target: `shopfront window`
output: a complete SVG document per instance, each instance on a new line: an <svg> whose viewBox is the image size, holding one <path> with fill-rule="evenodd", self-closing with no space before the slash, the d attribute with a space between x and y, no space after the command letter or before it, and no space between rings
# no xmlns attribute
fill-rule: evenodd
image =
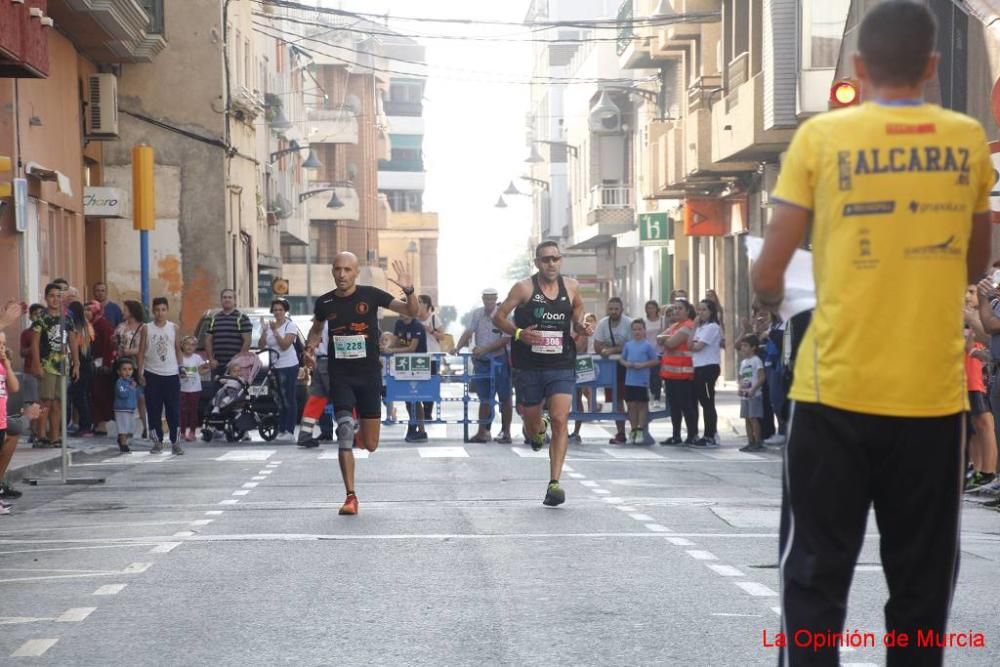
<svg viewBox="0 0 1000 667"><path fill-rule="evenodd" d="M837 66L845 24L850 8L850 0L802 0L802 55L803 69L831 69Z"/></svg>

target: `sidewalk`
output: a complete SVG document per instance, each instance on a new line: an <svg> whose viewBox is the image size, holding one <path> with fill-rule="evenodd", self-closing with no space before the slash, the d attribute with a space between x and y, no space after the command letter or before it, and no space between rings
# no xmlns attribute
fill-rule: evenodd
<svg viewBox="0 0 1000 667"><path fill-rule="evenodd" d="M58 471L61 465L62 448L35 449L25 440L20 440L6 475L6 481L10 483L19 482L26 478L32 478L49 475ZM119 451L116 442L109 438L94 438L90 439L70 438L66 441L69 448L70 461L95 458Z"/></svg>

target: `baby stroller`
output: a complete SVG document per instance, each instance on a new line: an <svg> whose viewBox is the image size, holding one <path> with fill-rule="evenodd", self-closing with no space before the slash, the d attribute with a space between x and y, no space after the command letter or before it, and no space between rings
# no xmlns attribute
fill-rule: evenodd
<svg viewBox="0 0 1000 667"><path fill-rule="evenodd" d="M212 400L209 412L202 424L201 438L205 442L211 442L216 430L223 431L227 442L237 442L243 439L250 430L257 430L263 440L270 442L276 438L278 431L280 404L280 395L275 374L271 370L271 365L266 373L259 377L262 364L257 354L247 352L236 355L230 362L225 374L219 378L220 386Z"/></svg>

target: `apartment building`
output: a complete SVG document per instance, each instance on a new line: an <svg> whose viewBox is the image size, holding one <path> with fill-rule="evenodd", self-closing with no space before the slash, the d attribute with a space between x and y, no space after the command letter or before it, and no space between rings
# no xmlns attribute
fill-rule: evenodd
<svg viewBox="0 0 1000 667"><path fill-rule="evenodd" d="M124 208L121 193L106 187L106 153L122 141L114 99L115 73L154 60L164 48L162 2L123 0L114 6L90 0L30 0L23 2L0 2L0 154L12 158L13 170L1 175L0 212L0 282L27 302L40 301L44 284L60 276L81 287L104 277L106 251L105 216L122 215Z"/></svg>

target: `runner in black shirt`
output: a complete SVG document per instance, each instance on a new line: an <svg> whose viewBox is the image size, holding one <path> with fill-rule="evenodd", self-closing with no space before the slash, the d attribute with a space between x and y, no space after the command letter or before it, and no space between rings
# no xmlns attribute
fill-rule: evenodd
<svg viewBox="0 0 1000 667"><path fill-rule="evenodd" d="M566 454L568 435L568 417L576 387L576 352L572 332L592 336L592 327L584 321L583 305L577 280L561 276L559 269L562 257L557 243L550 241L538 244L535 254L536 275L515 284L505 301L497 309L493 317L494 325L513 338L511 346L514 381L518 402L522 405L526 433L532 436L533 448L540 449L545 440L542 419L543 406L547 401L552 430L550 454L550 479L543 505L555 506L565 502L565 494L559 483ZM507 319L514 310L514 323Z"/></svg>
<svg viewBox="0 0 1000 667"><path fill-rule="evenodd" d="M355 460L352 450L357 423L352 415L356 410L360 423L360 443L367 451L375 451L379 441L381 409L381 373L379 345L378 308L386 308L414 318L418 311L418 300L412 297L414 290L411 279L402 262L392 262L398 279L391 281L402 289L407 301L400 300L377 288L356 285L360 264L355 254L344 252L336 256L332 270L337 288L319 298L316 303L313 324L308 337L307 354L311 364L313 354L320 342L323 326L328 326L329 340L328 357L330 381L330 400L334 407L340 466L348 497L338 513L345 515L355 515L358 511L358 501L354 489Z"/></svg>

